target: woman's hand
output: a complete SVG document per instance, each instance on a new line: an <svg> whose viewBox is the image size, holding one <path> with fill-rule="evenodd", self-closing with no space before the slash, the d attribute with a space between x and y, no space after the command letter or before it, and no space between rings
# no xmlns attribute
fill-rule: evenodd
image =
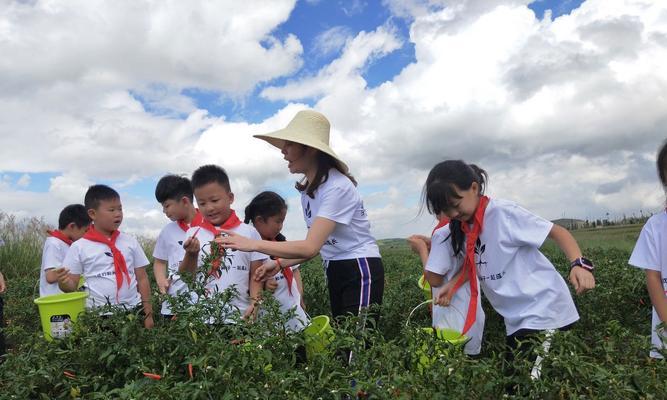
<svg viewBox="0 0 667 400"><path fill-rule="evenodd" d="M250 252L257 251L255 244L256 240L253 240L243 236L231 231L223 230L224 235L216 237L215 240L225 248L230 248L228 249Z"/></svg>

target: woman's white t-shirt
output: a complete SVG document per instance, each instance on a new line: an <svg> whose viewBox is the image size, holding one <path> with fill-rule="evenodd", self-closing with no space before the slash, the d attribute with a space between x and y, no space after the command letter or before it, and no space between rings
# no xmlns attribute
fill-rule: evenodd
<svg viewBox="0 0 667 400"><path fill-rule="evenodd" d="M566 326L578 320L579 316L568 288L563 278L550 261L538 250L551 231L554 223L533 214L511 201L496 199L491 199L485 211L483 230L475 246L475 259L478 277L482 291L496 311L503 316L508 336L520 329L531 329L535 330L556 329ZM451 252L450 264L439 267L443 270L454 268L459 270L460 264ZM449 233L449 224L442 230Z"/></svg>
<svg viewBox="0 0 667 400"><path fill-rule="evenodd" d="M208 294L221 293L230 288L234 287L238 294L231 299L231 306L235 309L228 312L233 312L237 309L242 315L250 304L249 284L250 282L250 269L252 261L264 260L268 258L265 254L257 252L247 252L228 249L221 265L220 277L211 276L205 277L199 271L198 280L206 279L205 288ZM214 238L213 233L205 229L197 227L191 227L186 234L187 239L197 232L196 236L200 243L200 251L197 263L197 267L201 267L204 263L204 259L211 251L211 242ZM261 240L261 237L254 227L244 223L242 223L235 228L229 230L235 233L256 240Z"/></svg>
<svg viewBox="0 0 667 400"><path fill-rule="evenodd" d="M463 261L463 252L454 257L449 237L450 229L446 226L435 231L431 239L431 248L425 269L444 276L445 281L450 281L457 272ZM463 330L471 297L470 282L465 282L456 292L451 301L451 305L446 307L433 304L432 311L433 326L437 328L450 328L460 332ZM466 334L470 339L464 349L465 353L475 355L480 353L485 320L485 314L482 308L481 294L478 292L476 320ZM435 299L441 287L432 287L432 295Z"/></svg>
<svg viewBox="0 0 667 400"><path fill-rule="evenodd" d="M667 212L663 212L654 215L647 221L642 230L629 260L629 264L642 269L657 271L661 273L661 281L666 295L667 293ZM661 340L657 331L657 328L661 321L654 307L652 308L652 322L651 335L652 349L649 355L654 358L664 358L656 349L665 349L662 340L667 341L667 335Z"/></svg>
<svg viewBox="0 0 667 400"><path fill-rule="evenodd" d="M40 297L51 295L64 293L59 289L58 282L50 283L46 280L46 274L47 270L59 268L63 266L63 261L70 246L62 240L52 236L48 236L45 241L43 248L40 273Z"/></svg>
<svg viewBox="0 0 667 400"><path fill-rule="evenodd" d="M154 258L165 261L167 265L167 273L171 282L167 294L171 296L176 296L182 294L189 294L192 303L196 303L197 299L196 293L190 290L187 285L180 277L178 270L180 263L183 259L185 254L183 243L186 237L186 232L179 226L177 222L171 222L163 228L158 237L156 243L153 253ZM166 315L174 314L168 301L162 302L161 314Z"/></svg>
<svg viewBox="0 0 667 400"><path fill-rule="evenodd" d="M301 200L304 219L309 230L315 218L322 217L336 222L335 228L320 250L321 258L326 261L375 257L380 257L379 247L370 232L370 223L361 198L356 188L349 178L334 168L331 168L327 181L320 185L314 193L314 198L310 198L305 191L301 193Z"/></svg>
<svg viewBox="0 0 667 400"><path fill-rule="evenodd" d="M125 259L130 279L129 286L125 278L117 294L116 277L113 258L110 248L105 244L92 241L82 238L73 243L66 254L63 264L73 274L83 275L85 279L85 289L89 294L86 307L91 308L103 306L107 304L116 305L123 305L130 308L140 305L141 297L137 290L137 281L135 273L135 268L142 268L148 265L149 261L139 243L133 236L121 232L117 238L115 244Z"/></svg>

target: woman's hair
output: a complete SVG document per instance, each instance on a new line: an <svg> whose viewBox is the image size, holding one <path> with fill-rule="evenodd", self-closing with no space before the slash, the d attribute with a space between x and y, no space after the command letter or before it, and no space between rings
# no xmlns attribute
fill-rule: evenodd
<svg viewBox="0 0 667 400"><path fill-rule="evenodd" d="M656 163L658 175L663 186L667 191L667 140L663 142L663 143L659 150Z"/></svg>
<svg viewBox="0 0 667 400"><path fill-rule="evenodd" d="M479 167L473 164L468 164L461 160L446 160L435 165L430 171L423 189L422 196L422 207L425 205L430 214L437 215L450 209L460 197L456 190L463 191L470 189L474 181L479 185L479 194L483 196L488 177L487 173ZM464 234L461 227L461 222L457 220L453 220L449 223L451 234L445 241L451 237L454 254L457 255L462 249L464 241Z"/></svg>
<svg viewBox="0 0 667 400"><path fill-rule="evenodd" d="M255 196L245 208L245 215L244 222L247 224L254 222L255 218L258 216L265 220L273 216L278 215L282 212L287 209L287 205L284 199L276 193L271 191L264 191Z"/></svg>
<svg viewBox="0 0 667 400"><path fill-rule="evenodd" d="M343 169L342 165L333 157L328 154L318 150L316 158L317 166L317 171L312 183L308 182L306 178L299 182L296 182L295 187L301 192L306 191L306 193L310 198L314 198L314 193L321 184L325 183L328 180L330 168L334 168L347 177L356 187L357 183L351 174Z"/></svg>

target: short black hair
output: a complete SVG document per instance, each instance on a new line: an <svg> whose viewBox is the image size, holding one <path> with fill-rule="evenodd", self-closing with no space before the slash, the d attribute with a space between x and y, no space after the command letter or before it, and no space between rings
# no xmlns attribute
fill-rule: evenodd
<svg viewBox="0 0 667 400"><path fill-rule="evenodd" d="M84 205L78 204L70 204L64 208L61 212L59 216L58 225L58 229L61 230L65 229L70 223L74 223L78 228L88 227L91 223L91 220Z"/></svg>
<svg viewBox="0 0 667 400"><path fill-rule="evenodd" d="M231 192L229 178L225 170L220 166L209 164L200 167L194 171L191 180L193 189L201 187L210 183L218 183L228 191Z"/></svg>
<svg viewBox="0 0 667 400"><path fill-rule="evenodd" d="M85 195L84 202L85 210L96 209L99 207L101 201L119 199L120 195L112 188L106 185L101 184L97 184L89 187Z"/></svg>
<svg viewBox="0 0 667 400"><path fill-rule="evenodd" d="M178 201L183 197L188 197L192 203L193 199L193 191L189 178L171 174L162 177L158 182L155 191L155 197L158 202L162 203L168 200L173 200Z"/></svg>

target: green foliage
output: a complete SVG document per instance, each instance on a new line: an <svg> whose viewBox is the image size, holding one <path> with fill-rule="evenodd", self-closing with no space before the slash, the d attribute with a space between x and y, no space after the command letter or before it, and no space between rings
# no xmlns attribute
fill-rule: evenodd
<svg viewBox="0 0 667 400"><path fill-rule="evenodd" d="M185 299L175 299L175 306L181 311L173 322L157 318L155 330L143 330L137 313L120 311L103 320L93 313L83 313L73 335L50 343L43 340L36 307L31 303L38 274L42 226L31 231L26 226L0 250L0 263L8 278L9 290L5 297L10 353L0 367L0 399L58 399L71 398L104 399L170 398L179 399L343 399L347 398L448 399L478 399L501 398L510 382L505 376L503 361L505 333L501 318L484 302L487 318L483 353L478 357L467 357L459 351L439 351L441 344L418 328L431 324L426 307L417 311L406 328L407 315L423 298L416 282L422 270L418 260L403 243L392 241L381 244L386 273L386 285L380 325L374 330L358 330L359 320L353 317L337 325L329 353L304 362L298 359L296 349L304 344L304 337L282 328L289 316L280 315L277 304L268 296L262 304L263 315L253 324L238 320L236 324L207 324L208 318L226 308L230 293L215 296L199 305L190 306ZM630 251L610 248L586 248L586 255L597 262L596 290L575 298L582 319L570 331L557 334L543 363L541 380L532 380L528 374L533 365L527 359L518 358L513 367L520 372L511 381L519 386L515 398L566 399L572 398L637 399L660 399L667 393L667 363L648 359L651 307L642 272L626 265ZM302 265L306 305L311 316L329 313L328 293L319 261L315 260ZM545 246L545 252L565 276L568 264L561 253ZM425 352L433 364L422 367L419 354ZM346 354L351 350L354 362L348 366ZM154 293L155 310L163 298ZM159 375L158 381L143 373Z"/></svg>

